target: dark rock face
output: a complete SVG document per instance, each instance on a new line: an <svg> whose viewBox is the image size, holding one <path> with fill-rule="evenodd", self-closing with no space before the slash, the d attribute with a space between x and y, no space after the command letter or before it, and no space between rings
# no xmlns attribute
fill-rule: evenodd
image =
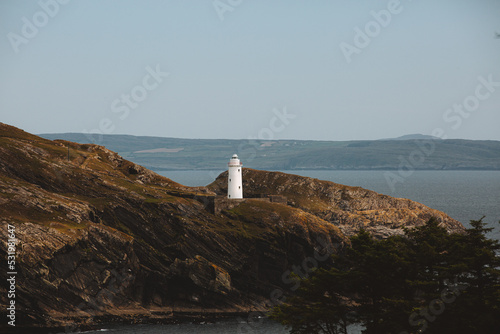
<svg viewBox="0 0 500 334"><path fill-rule="evenodd" d="M69 326L114 320L129 321L168 319L180 314L215 314L265 309L272 304L271 292L277 289L287 292L294 284L288 273L299 264L306 272L313 266L328 264L330 253L343 250L349 243L347 236L362 227L381 237L401 232L402 228L420 225L434 215L451 231L460 231L464 227L443 213L408 200L392 198L363 189L287 174L243 169L245 196L276 195L287 197L288 204L249 199L216 214L207 205L206 198L226 194L227 173L223 173L208 187L185 187L126 160L101 146L46 140L0 123L0 233L2 240L7 240L7 225L15 226L18 241L16 249L18 324L28 326ZM6 294L0 294L2 311L8 302ZM0 254L5 257L7 252L6 242L1 242ZM0 280L6 280L6 271L2 270Z"/></svg>
<svg viewBox="0 0 500 334"><path fill-rule="evenodd" d="M123 159L115 153L96 145L82 145L70 142L45 140L0 122L0 236L7 241L7 225L15 226L17 240L17 326L69 326L114 320L135 322L143 320L168 319L181 314L244 312L258 308L264 309L270 305L270 293L277 289L288 291L292 282L286 274L292 267L309 259L321 258L318 265L329 262L328 254L348 245L348 240L337 227L312 214L283 204L249 200L234 208L222 211L217 215L207 208L203 199L216 193L204 187L193 188L183 186ZM0 303L3 311L8 301L6 294L1 294ZM4 241L0 245L0 254L6 257L7 245ZM6 280L6 271L0 271L0 280Z"/></svg>

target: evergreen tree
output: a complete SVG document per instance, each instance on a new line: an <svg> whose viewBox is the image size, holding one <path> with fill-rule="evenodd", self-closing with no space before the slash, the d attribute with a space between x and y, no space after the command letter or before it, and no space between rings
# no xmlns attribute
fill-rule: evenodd
<svg viewBox="0 0 500 334"><path fill-rule="evenodd" d="M354 312L356 305L350 300L338 292L340 291L344 292L348 290L345 282L348 282L347 273L342 272L335 268L331 268L330 270L318 269L310 279L302 280L301 286L296 295L292 297L288 303L275 308L270 316L283 324L291 328L291 334L304 333L347 334L347 326L359 321Z"/></svg>
<svg viewBox="0 0 500 334"><path fill-rule="evenodd" d="M488 239L486 235L491 230L480 220L471 222L472 227L461 234L450 234L432 218L426 225L407 231L405 237L396 236L381 240L375 240L364 230L351 238L351 247L343 254L335 255L333 268L316 271L309 279L302 280L297 294L287 304L276 307L271 316L290 327L293 333L326 333L331 334L346 333L346 327L353 323L362 323L365 327L364 333L382 334L421 333L498 333L500 329L500 246L498 241Z"/></svg>
<svg viewBox="0 0 500 334"><path fill-rule="evenodd" d="M447 246L444 254L447 261L442 269L441 277L447 277L446 281L439 282L439 295L418 312L427 313L426 333L500 333L500 246L499 241L488 239L486 235L493 229L485 227L483 219L471 221L471 227L463 234L449 235ZM436 306L432 309L432 301Z"/></svg>

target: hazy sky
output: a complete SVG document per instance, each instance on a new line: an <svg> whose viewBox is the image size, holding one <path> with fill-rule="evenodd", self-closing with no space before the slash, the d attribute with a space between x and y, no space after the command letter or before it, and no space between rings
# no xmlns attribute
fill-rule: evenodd
<svg viewBox="0 0 500 334"><path fill-rule="evenodd" d="M494 34L500 31L500 0L394 0L388 1L362 0L280 0L176 0L139 1L71 0L12 1L3 0L0 6L0 120L33 133L76 132L95 132L192 138L236 138L341 140L386 138L412 133L439 133L450 138L487 139L500 140L500 41Z"/></svg>

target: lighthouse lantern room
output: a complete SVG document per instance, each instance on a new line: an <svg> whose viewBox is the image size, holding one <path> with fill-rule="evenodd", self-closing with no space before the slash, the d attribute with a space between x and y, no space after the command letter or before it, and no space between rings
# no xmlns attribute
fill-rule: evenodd
<svg viewBox="0 0 500 334"><path fill-rule="evenodd" d="M235 153L230 160L228 164L228 199L239 199L243 198L242 177L242 164L238 157Z"/></svg>

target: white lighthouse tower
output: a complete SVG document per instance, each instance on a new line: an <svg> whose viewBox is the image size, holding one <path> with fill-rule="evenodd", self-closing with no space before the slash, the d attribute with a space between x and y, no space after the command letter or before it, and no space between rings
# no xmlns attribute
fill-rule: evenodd
<svg viewBox="0 0 500 334"><path fill-rule="evenodd" d="M230 160L228 164L228 199L243 199L242 176L242 164L235 153Z"/></svg>

